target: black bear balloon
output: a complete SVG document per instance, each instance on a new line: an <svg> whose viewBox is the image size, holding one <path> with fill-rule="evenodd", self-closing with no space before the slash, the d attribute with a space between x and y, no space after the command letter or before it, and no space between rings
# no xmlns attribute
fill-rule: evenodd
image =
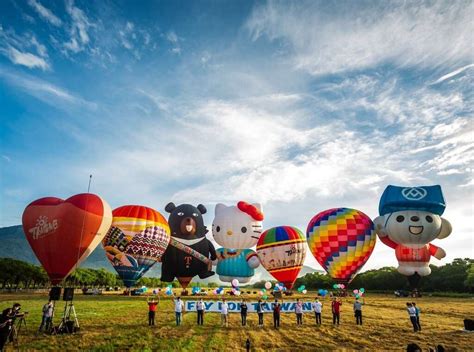
<svg viewBox="0 0 474 352"><path fill-rule="evenodd" d="M175 276L185 289L193 277L197 275L202 279L214 275L212 268L212 261L216 259L216 252L212 243L206 238L207 228L205 227L202 215L206 213L206 209L201 203L197 207L187 204L183 204L176 207L174 203L168 203L165 208L166 212L170 213L168 221L171 231L171 239L170 244L162 257L162 272L161 281L168 282L172 282Z"/></svg>

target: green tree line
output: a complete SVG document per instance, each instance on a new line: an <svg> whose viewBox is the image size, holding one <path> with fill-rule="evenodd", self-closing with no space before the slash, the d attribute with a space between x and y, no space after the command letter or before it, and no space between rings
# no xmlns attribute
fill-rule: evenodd
<svg viewBox="0 0 474 352"><path fill-rule="evenodd" d="M474 292L474 259L467 258L463 259L457 258L452 262L439 267L431 265L432 274L420 280L420 290L427 292L441 291L448 292ZM0 258L0 289L40 288L49 286L49 279L43 268L26 262L9 258ZM408 288L407 279L392 267L384 267L379 269L369 270L356 276L349 286L353 288L364 288L368 290L387 291ZM122 287L123 283L117 275L105 269L78 268L66 280L67 286L82 287ZM328 275L315 272L306 275L296 280L295 288L305 285L308 290L323 289L331 289L335 282ZM158 278L150 277L142 277L135 286L160 287L166 287L170 283L162 282ZM262 280L254 284L254 288L263 288L266 280ZM180 287L178 281L173 281L172 287ZM208 287L218 287L216 283L210 283ZM192 283L191 287L200 284Z"/></svg>
<svg viewBox="0 0 474 352"><path fill-rule="evenodd" d="M423 291L428 292L474 292L474 259L464 258L466 259L457 258L452 262L439 267L430 265L432 271L431 275L422 278L418 287ZM395 267L384 267L383 268L366 271L357 275L349 285L352 288L365 288L366 290L391 291L401 289L408 289L408 284L407 277L400 274ZM336 282L328 275L315 272L306 275L296 280L295 287L305 285L307 289L331 289Z"/></svg>

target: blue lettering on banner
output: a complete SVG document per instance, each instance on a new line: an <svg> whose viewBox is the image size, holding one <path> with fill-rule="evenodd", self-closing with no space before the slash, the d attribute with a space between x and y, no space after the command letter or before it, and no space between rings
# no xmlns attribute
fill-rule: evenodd
<svg viewBox="0 0 474 352"><path fill-rule="evenodd" d="M222 301L204 301L205 311L210 312L221 312ZM281 306L281 313L294 313L296 304L296 302L280 302ZM239 302L228 302L228 313L239 313L241 308ZM186 311L197 311L197 301L190 301L184 300L185 304ZM264 313L269 313L273 311L274 302L263 302ZM253 313L257 312L258 302L248 302L248 312ZM312 302L303 302L303 312L312 312Z"/></svg>

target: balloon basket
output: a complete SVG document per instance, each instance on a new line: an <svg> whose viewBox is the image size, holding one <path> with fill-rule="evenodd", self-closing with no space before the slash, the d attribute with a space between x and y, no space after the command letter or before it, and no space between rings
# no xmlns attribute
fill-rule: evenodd
<svg viewBox="0 0 474 352"><path fill-rule="evenodd" d="M183 291L182 289L181 296L188 296L189 294L188 290L184 289Z"/></svg>
<svg viewBox="0 0 474 352"><path fill-rule="evenodd" d="M417 273L407 277L409 285L411 292L411 296L414 297L421 297L421 294L418 288L421 280L421 276Z"/></svg>

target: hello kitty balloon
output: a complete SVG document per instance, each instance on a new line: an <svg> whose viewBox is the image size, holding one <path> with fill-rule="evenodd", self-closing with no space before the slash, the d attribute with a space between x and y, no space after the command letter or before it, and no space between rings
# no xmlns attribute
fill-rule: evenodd
<svg viewBox="0 0 474 352"><path fill-rule="evenodd" d="M254 274L254 270L260 263L256 252L250 249L256 245L261 234L263 226L262 221L264 217L259 203L251 204L241 201L235 206L227 206L220 203L216 205L215 212L215 217L212 226L213 237L218 244L224 247L217 249L217 273L221 281L228 282L232 282L233 279L237 279L241 283L248 283Z"/></svg>

